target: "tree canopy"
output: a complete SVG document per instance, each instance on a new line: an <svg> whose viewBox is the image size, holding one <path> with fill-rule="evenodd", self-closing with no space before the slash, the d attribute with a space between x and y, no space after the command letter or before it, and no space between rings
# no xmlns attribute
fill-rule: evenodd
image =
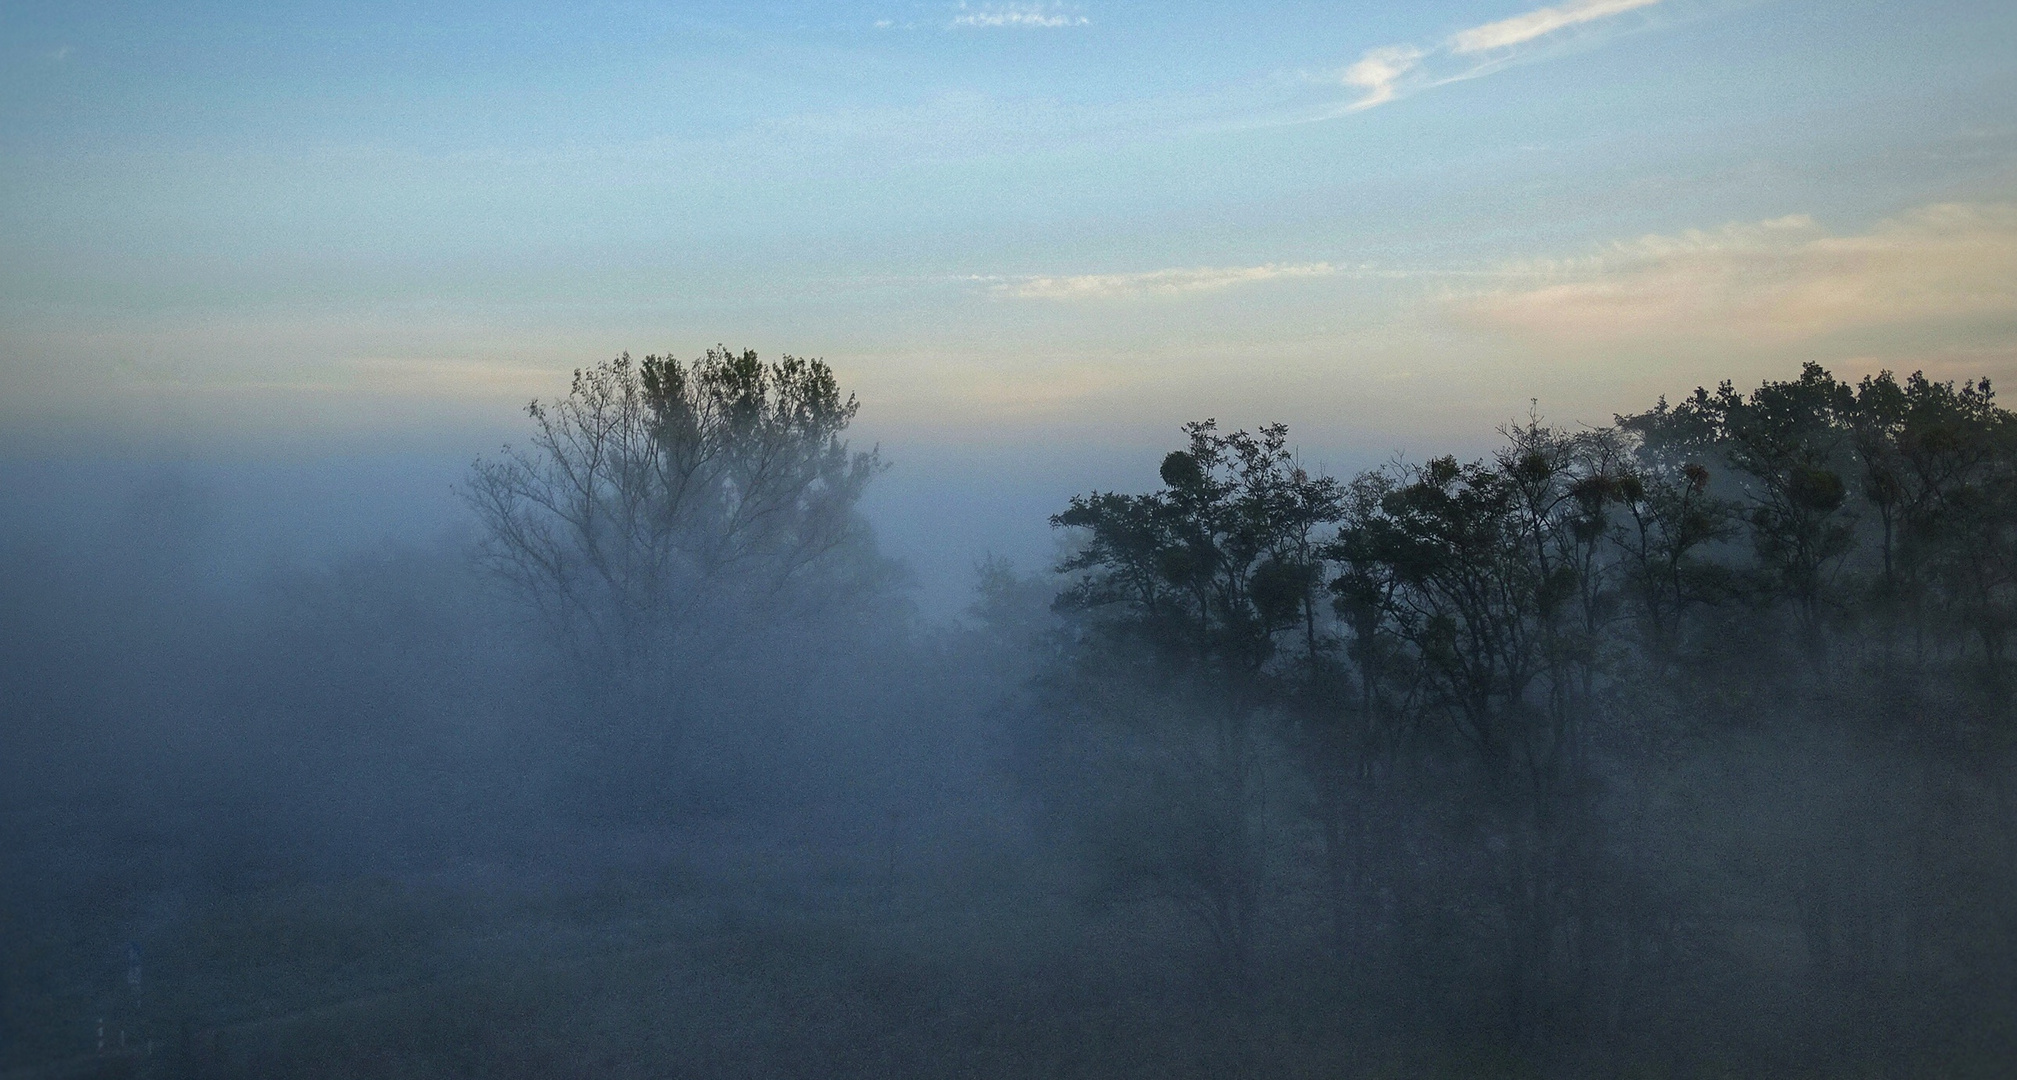
<svg viewBox="0 0 2017 1080"><path fill-rule="evenodd" d="M855 504L883 464L875 451L852 451L842 436L860 408L853 394L843 397L831 369L821 361L788 356L767 365L754 353L714 348L689 365L668 356L617 359L575 372L568 397L526 407L535 427L529 450L510 449L475 464L466 493L485 526L484 559L575 644L634 665L668 647L694 649L694 632L712 620L855 585L879 569Z"/></svg>

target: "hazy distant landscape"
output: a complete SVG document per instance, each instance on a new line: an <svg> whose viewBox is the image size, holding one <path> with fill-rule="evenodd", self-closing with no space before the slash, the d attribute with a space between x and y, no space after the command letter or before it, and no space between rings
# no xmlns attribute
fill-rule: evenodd
<svg viewBox="0 0 2017 1080"><path fill-rule="evenodd" d="M2017 416L1999 396L2017 369L2017 10L1974 2L1895 7L1742 0L1203 5L1044 1L991 4L14 5L0 15L0 1078L547 1077L2008 1077L2017 1058Z"/></svg>
<svg viewBox="0 0 2017 1080"><path fill-rule="evenodd" d="M8 1051L14 1064L185 1075L955 1075L1602 1074L1644 1069L2001 1074L2012 1050L2017 878L2010 635L2017 606L2017 421L1982 386L1880 376L1849 387L1817 367L1744 393L1727 387L1581 431L1512 424L1491 457L1394 464L1343 479L1301 469L1282 428L1247 434L1194 423L1151 492L1080 494L1051 519L1066 541L1056 568L982 563L961 620L925 621L855 505L885 464L842 439L856 409L824 364L715 351L689 365L657 357L598 364L534 416L525 449L479 460L460 485L473 532L226 576L210 571L217 508L173 469L128 480L81 545L71 522L8 537Z"/></svg>

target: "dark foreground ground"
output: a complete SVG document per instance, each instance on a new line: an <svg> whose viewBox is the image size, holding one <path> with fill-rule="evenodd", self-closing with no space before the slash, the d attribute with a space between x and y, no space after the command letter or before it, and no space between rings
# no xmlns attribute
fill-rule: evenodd
<svg viewBox="0 0 2017 1080"><path fill-rule="evenodd" d="M1640 1077L2009 1075L1994 1059L1972 1060L1965 1046L1913 1064L1861 1056L1896 1018L1871 1015L1824 1062L1776 1060L1740 1032L1681 1061L1651 1052L1623 1065L1600 1037L1582 1063L1575 1052L1523 1057L1479 1047L1462 1028L1399 1015L1353 982L1390 983L1395 971L1342 972L1286 952L1262 960L1244 989L1216 976L1190 925L1152 902L1091 911L1067 889L1030 889L1032 867L1013 853L921 874L895 869L878 847L818 848L744 836L725 826L693 830L682 843L592 853L605 870L570 882L552 866L462 866L409 880L271 881L201 896L159 897L140 992L127 985L117 942L87 907L26 930L24 957L49 977L9 1000L13 1030L33 1032L33 1045L11 1048L43 1062L0 1073L9 1080L100 1077L1510 1077L1571 1074ZM1775 1036L1774 1009L1798 1016L1804 1000L1789 981L1785 1000L1757 1002L1758 1029Z"/></svg>

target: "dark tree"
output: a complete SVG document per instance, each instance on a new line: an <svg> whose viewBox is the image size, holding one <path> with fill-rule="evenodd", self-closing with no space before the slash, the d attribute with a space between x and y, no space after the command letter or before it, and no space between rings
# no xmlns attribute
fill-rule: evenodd
<svg viewBox="0 0 2017 1080"><path fill-rule="evenodd" d="M485 525L484 557L581 655L630 671L666 663L673 654L702 650L727 620L825 592L855 588L880 572L855 504L882 465L876 453L851 451L842 436L859 408L822 361L789 357L766 366L752 350L736 354L717 347L691 365L653 355L634 365L627 355L576 373L567 398L526 407L535 425L530 451L507 448L499 457L476 462L465 494Z"/></svg>
<svg viewBox="0 0 2017 1080"><path fill-rule="evenodd" d="M1073 580L1058 604L1085 616L1103 641L1101 656L1142 654L1154 680L1173 692L1150 706L1161 714L1134 728L1152 772L1144 786L1154 804L1149 817L1166 825L1144 837L1115 835L1114 865L1125 866L1137 883L1194 911L1208 928L1227 971L1245 977L1258 927L1267 844L1261 753L1256 727L1269 703L1268 678L1291 661L1282 646L1317 648L1318 532L1342 514L1339 485L1297 468L1282 425L1222 435L1209 420L1188 425L1189 447L1167 454L1160 469L1165 487L1146 496L1100 493L1075 497L1052 525L1079 531L1080 547L1058 568Z"/></svg>

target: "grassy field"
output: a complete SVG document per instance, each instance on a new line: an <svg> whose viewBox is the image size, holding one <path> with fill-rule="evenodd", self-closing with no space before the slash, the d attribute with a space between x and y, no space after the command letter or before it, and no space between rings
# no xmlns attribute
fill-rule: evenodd
<svg viewBox="0 0 2017 1080"><path fill-rule="evenodd" d="M1235 989L1216 976L1208 943L1178 911L1154 902L1095 907L1025 852L896 864L873 845L789 845L768 834L699 831L670 848L644 843L581 855L579 867L532 863L386 877L297 880L83 905L14 938L8 1023L31 1037L8 1048L4 1080L77 1078L490 1077L1144 1077L1735 1077L2001 1075L1997 1062L1952 1059L1860 1069L1853 1036L1824 1061L1775 1059L1766 1050L1804 1006L1794 982L1755 1001L1715 1003L1752 1021L1682 1062L1606 1044L1586 1066L1557 1052L1544 1062L1494 1048L1459 1022L1461 1005L1433 1019L1396 1004L1405 969L1363 965L1349 978L1323 960L1322 920L1291 895L1271 901L1279 919L1249 985ZM126 986L116 927L148 926L143 992ZM1885 1040L1886 1016L1869 1014L1862 1036ZM96 1049L101 1016L109 1048Z"/></svg>
<svg viewBox="0 0 2017 1080"><path fill-rule="evenodd" d="M1361 1031L1373 1018L1349 1008L1340 987L1261 979L1262 990L1232 995L1210 977L1207 953L1174 915L1141 906L1091 915L1066 894L974 889L971 879L891 879L868 857L713 851L709 859L639 865L565 886L461 888L385 879L288 885L182 901L149 941L147 987L136 1003L115 985L45 995L38 1001L39 1059L3 1074L11 1080L65 1076L238 1077L1125 1077L1518 1075L1514 1063L1450 1053L1440 1039L1367 1053ZM128 1042L101 1055L93 1048L98 1013Z"/></svg>

